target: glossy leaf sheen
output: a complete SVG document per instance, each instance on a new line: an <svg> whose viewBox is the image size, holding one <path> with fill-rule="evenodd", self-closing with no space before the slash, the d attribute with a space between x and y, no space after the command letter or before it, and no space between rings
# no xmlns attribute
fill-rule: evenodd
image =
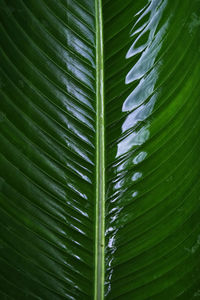
<svg viewBox="0 0 200 300"><path fill-rule="evenodd" d="M200 120L199 116L200 102L200 59L200 2L196 0L173 1L169 0L27 0L0 0L0 299L78 299L116 299L127 300L194 299L200 297L200 184L199 180L200 168Z"/></svg>

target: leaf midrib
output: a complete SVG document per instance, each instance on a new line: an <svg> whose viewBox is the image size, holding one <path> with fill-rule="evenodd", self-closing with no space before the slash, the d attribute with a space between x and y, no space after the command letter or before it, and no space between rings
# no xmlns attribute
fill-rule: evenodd
<svg viewBox="0 0 200 300"><path fill-rule="evenodd" d="M103 45L103 28L102 5L102 0L95 0L96 38L96 205L95 220L96 218L95 227L95 266L94 299L97 300L104 300L104 263L105 241L105 134L104 132L105 128L104 105L104 68Z"/></svg>

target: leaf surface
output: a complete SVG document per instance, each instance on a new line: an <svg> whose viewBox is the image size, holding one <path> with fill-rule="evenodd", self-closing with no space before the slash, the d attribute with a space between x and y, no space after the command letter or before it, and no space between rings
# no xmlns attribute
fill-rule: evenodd
<svg viewBox="0 0 200 300"><path fill-rule="evenodd" d="M200 1L138 0L95 0L0 0L0 299L75 299L116 299L127 300L194 299L200 296L200 207L199 158L200 148L199 89L200 68L199 51Z"/></svg>

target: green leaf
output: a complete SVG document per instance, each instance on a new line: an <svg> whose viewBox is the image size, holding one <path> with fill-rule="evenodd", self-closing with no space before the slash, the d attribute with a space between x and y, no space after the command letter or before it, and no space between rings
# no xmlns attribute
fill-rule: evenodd
<svg viewBox="0 0 200 300"><path fill-rule="evenodd" d="M165 0L0 0L0 299L40 299L45 300L70 299L74 300L93 299L148 300L173 299L188 300L200 297L200 164L199 160L200 146L200 120L199 116L200 102L200 40L200 0L169 1Z"/></svg>

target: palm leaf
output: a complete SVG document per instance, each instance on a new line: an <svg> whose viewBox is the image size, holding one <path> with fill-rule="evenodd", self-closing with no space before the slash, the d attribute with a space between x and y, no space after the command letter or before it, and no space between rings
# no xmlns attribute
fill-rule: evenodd
<svg viewBox="0 0 200 300"><path fill-rule="evenodd" d="M200 64L199 51L200 1L135 0L108 0L0 0L0 139L0 299L123 299L139 300L146 299L192 299L200 296L200 213L199 152L200 148L199 89Z"/></svg>

